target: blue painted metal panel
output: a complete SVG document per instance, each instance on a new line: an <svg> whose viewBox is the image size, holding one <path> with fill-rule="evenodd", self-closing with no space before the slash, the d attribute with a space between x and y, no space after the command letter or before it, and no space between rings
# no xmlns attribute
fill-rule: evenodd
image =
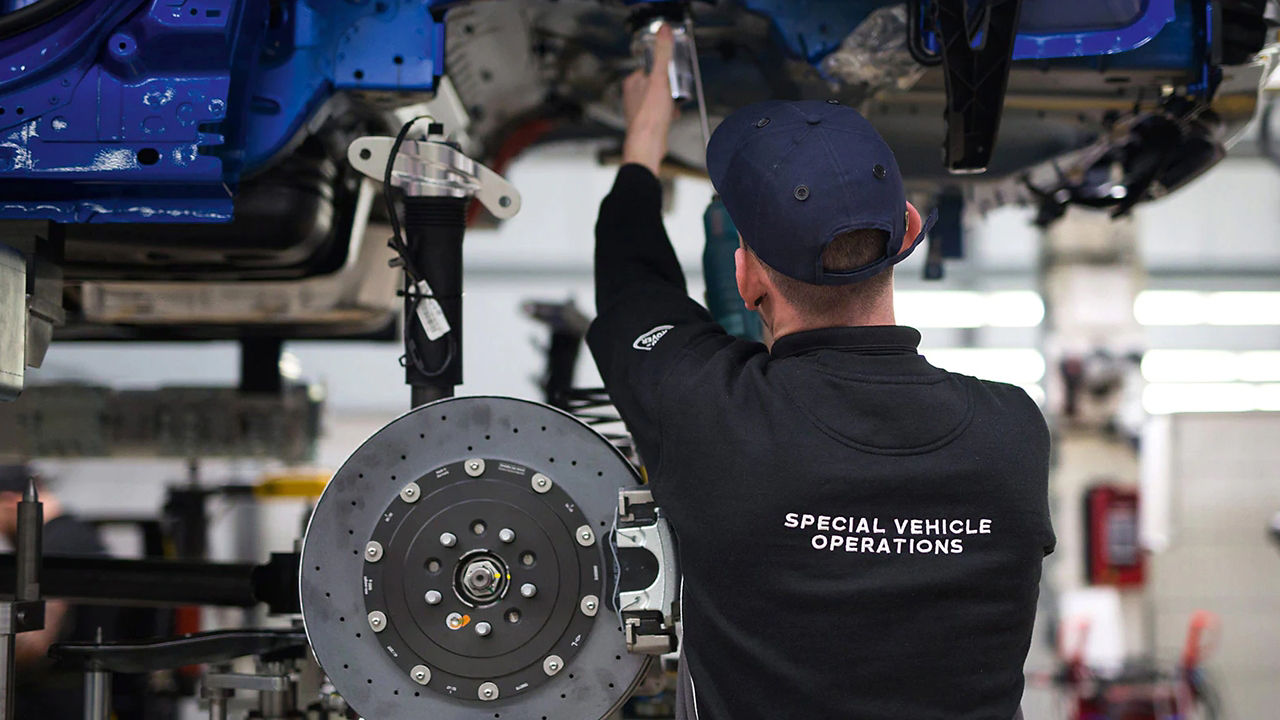
<svg viewBox="0 0 1280 720"><path fill-rule="evenodd" d="M66 222L129 222L224 221L230 219L234 190L241 179L271 165L336 94L366 91L431 92L444 69L444 27L430 13L457 0L87 0L45 25L0 41L0 218L46 218ZM1105 63L1109 68L1185 68L1199 74L1203 58L1203 30L1192 17L1191 0L1146 0L1121 26L1047 32L1051 21L1017 37L1014 58L1049 62L1056 68ZM742 7L769 17L788 52L817 65L871 12L896 0L738 0ZM1051 11L1060 0L1025 0Z"/></svg>
<svg viewBox="0 0 1280 720"><path fill-rule="evenodd" d="M443 66L443 27L429 13L439 0L226 0L88 0L51 22L0 42L0 218L50 219L62 222L124 222L225 221L231 218L232 194L239 179L271 163L334 93L364 90L431 92Z"/></svg>
<svg viewBox="0 0 1280 720"><path fill-rule="evenodd" d="M1175 19L1174 0L1146 0L1144 9L1130 24L1114 28L1073 31L1067 28L1060 32L1030 33L1020 32L1015 39L1013 57L1017 60L1107 55L1132 51L1150 42L1164 27Z"/></svg>
<svg viewBox="0 0 1280 720"><path fill-rule="evenodd" d="M1140 10L1124 22L1111 27L1090 27L1082 29L1067 27L1057 30L1020 31L1015 39L1013 54L1014 60L1042 60L1078 57L1091 57L1131 52L1149 43L1167 26L1179 17L1174 0L1143 0ZM1055 5L1062 0L1023 0L1028 4ZM931 51L937 51L936 38L929 34L925 42ZM914 0L927 8L933 0ZM1104 6L1099 6L1098 13L1111 12ZM981 34L974 42L981 43Z"/></svg>

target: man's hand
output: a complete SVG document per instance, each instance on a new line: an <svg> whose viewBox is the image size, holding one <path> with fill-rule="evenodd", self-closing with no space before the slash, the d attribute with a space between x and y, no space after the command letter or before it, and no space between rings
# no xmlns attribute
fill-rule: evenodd
<svg viewBox="0 0 1280 720"><path fill-rule="evenodd" d="M657 175L659 166L667 151L667 137L676 109L671 94L668 71L673 52L674 38L671 28L665 23L656 35L651 73L646 74L642 68L627 76L623 86L623 103L627 126L626 136L623 147L623 162L643 165Z"/></svg>

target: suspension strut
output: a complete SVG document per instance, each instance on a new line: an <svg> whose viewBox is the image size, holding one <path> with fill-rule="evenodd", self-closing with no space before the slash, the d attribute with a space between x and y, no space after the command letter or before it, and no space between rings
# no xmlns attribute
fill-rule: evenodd
<svg viewBox="0 0 1280 720"><path fill-rule="evenodd" d="M406 140L407 124L398 138L370 136L357 139L348 147L348 160L360 172L401 190L404 222L401 235L395 207L391 206L394 236L389 243L399 256L394 262L404 268L405 356L406 383L411 386L411 407L454 395L454 388L462 382L462 246L465 233L467 204L473 197L498 219L506 219L518 213L521 198L515 188L497 173L467 156L455 145L445 140L443 125L430 120L425 140Z"/></svg>

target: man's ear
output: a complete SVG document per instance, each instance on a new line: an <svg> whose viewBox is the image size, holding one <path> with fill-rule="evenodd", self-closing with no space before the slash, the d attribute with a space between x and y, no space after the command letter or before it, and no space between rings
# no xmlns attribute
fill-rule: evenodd
<svg viewBox="0 0 1280 720"><path fill-rule="evenodd" d="M908 252L924 238L920 235L923 224L923 220L918 210L908 201L906 205L907 223L907 227L899 255Z"/></svg>
<svg viewBox="0 0 1280 720"><path fill-rule="evenodd" d="M743 300L746 309L754 311L759 309L757 301L766 295L768 289L763 281L763 271L758 260L752 256L742 243L735 252L735 276L740 296Z"/></svg>

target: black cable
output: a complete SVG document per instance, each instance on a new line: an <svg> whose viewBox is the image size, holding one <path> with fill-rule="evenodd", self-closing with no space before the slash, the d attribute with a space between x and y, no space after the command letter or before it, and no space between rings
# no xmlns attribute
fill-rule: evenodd
<svg viewBox="0 0 1280 720"><path fill-rule="evenodd" d="M410 257L402 236L398 216L392 195L394 188L391 181L395 159L401 146L412 126L420 120L432 117L428 115L420 115L411 119L402 126L395 139L389 153L384 173L384 198L387 212L393 233L392 237L388 243L397 253L401 260L404 270L415 286L419 277Z"/></svg>
<svg viewBox="0 0 1280 720"><path fill-rule="evenodd" d="M84 0L39 0L34 3L18 9L12 12L0 15L0 41L27 31L53 19L82 4Z"/></svg>
<svg viewBox="0 0 1280 720"><path fill-rule="evenodd" d="M456 334L449 332L445 338L448 342L444 359L436 369L427 369L419 354L409 324L413 322L421 299L435 299L435 295L418 292L418 283L425 277L416 266L401 233L401 229L393 197L394 187L391 182L394 164L400 148L414 124L423 119L432 119L430 115L420 115L409 120L401 128L391 146L384 173L384 199L393 234L387 243L397 254L410 287L401 294L409 301L405 321L405 354L402 358L402 364L407 361L424 377L431 378L444 374L452 364L457 352Z"/></svg>

